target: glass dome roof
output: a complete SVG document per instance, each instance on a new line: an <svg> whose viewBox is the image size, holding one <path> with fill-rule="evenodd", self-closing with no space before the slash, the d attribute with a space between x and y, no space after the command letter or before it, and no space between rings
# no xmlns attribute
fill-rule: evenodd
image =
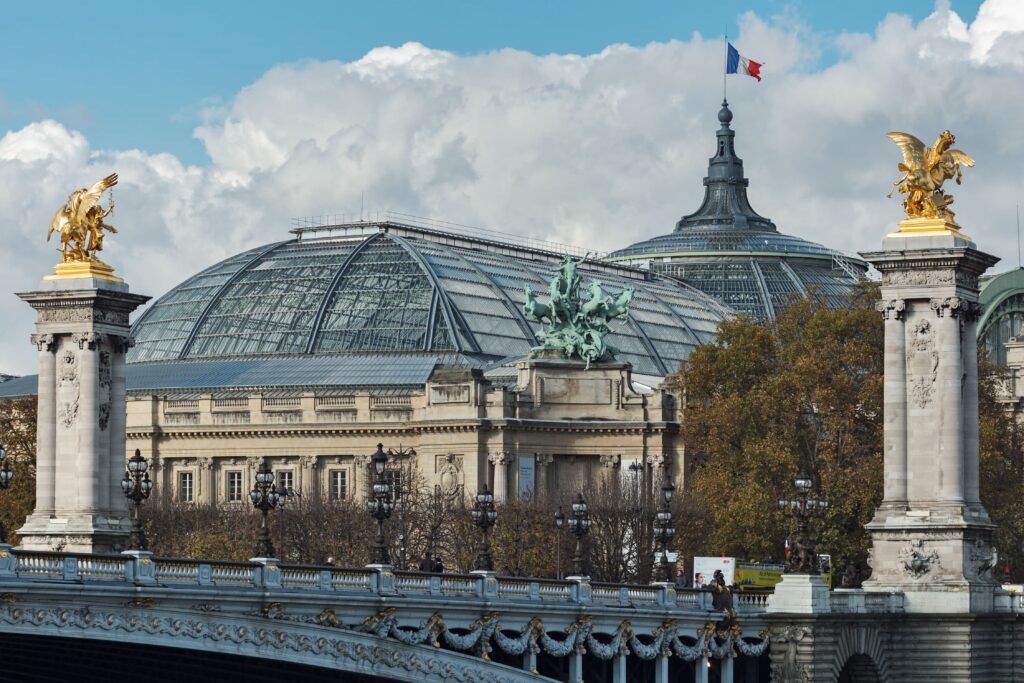
<svg viewBox="0 0 1024 683"><path fill-rule="evenodd" d="M709 161L708 175L704 179L705 197L697 211L681 218L672 233L645 240L611 253L605 260L628 263L682 281L714 297L735 310L761 320L770 319L794 297L815 296L826 302L835 302L852 288L867 270L867 264L858 258L849 257L819 244L779 233L771 220L757 214L750 205L747 196L748 179L744 175L742 160L735 153L731 111L725 101L717 117L722 126L717 132L716 154Z"/></svg>
<svg viewBox="0 0 1024 683"><path fill-rule="evenodd" d="M352 353L438 353L486 363L527 355L541 328L522 313L526 286L545 292L561 254L388 222L300 232L298 239L267 245L233 256L193 276L156 301L132 328L136 343L127 360L133 363L164 361ZM588 262L579 269L585 278L599 279L610 295L629 285L636 289L628 319L607 338L619 350L618 359L631 362L637 373L663 376L675 370L696 346L713 340L718 322L732 312L714 299L684 284L621 265Z"/></svg>

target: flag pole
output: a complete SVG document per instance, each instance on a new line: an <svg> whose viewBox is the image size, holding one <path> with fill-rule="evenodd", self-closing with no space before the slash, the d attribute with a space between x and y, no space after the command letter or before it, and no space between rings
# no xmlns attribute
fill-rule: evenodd
<svg viewBox="0 0 1024 683"><path fill-rule="evenodd" d="M727 28L724 34L723 44L725 60L723 66L723 101L727 101L727 91L726 87L728 67L728 49Z"/></svg>

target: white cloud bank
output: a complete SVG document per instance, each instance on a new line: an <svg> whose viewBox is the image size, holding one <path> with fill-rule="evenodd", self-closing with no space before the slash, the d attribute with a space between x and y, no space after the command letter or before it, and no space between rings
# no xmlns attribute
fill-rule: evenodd
<svg viewBox="0 0 1024 683"><path fill-rule="evenodd" d="M635 48L616 44L595 55L535 55L508 49L465 58L412 43L375 49L354 63L310 62L277 66L237 94L229 106L195 133L209 152L208 166L187 166L171 155L91 148L84 135L46 119L0 138L0 210L5 248L0 253L0 292L31 290L55 262L54 245L41 242L50 218L69 192L114 170L120 174L114 224L122 230L103 255L140 292L159 295L188 275L243 248L286 238L290 217L358 210L362 192L368 205L607 250L670 230L678 217L698 207L720 99L721 41L698 37ZM871 34L845 34L836 39L843 57L820 72L807 69L824 39L789 19L767 21L747 13L736 41L744 53L765 62L763 83L731 76L730 87L739 154L745 159L753 206L785 231L847 251L874 249L900 213L897 201L885 199L899 156L883 133L898 128L931 140L945 127L957 133L959 146L979 160L957 193L958 217L980 246L1016 266L1015 205L1022 193L1020 160L1024 151L1024 4L1016 0L987 0L969 25L942 3L921 23L892 14ZM0 300L0 371L33 373L37 358L27 341L34 315L26 305L7 293Z"/></svg>

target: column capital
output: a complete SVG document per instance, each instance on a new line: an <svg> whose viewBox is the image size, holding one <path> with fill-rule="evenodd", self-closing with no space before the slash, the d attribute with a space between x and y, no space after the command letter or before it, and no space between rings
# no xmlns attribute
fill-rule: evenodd
<svg viewBox="0 0 1024 683"><path fill-rule="evenodd" d="M535 458L537 466L547 466L553 464L553 454L547 453L535 453Z"/></svg>
<svg viewBox="0 0 1024 683"><path fill-rule="evenodd" d="M115 353L127 353L129 349L135 346L135 339L130 336L109 334L111 335L107 335L107 340Z"/></svg>
<svg viewBox="0 0 1024 683"><path fill-rule="evenodd" d="M78 345L79 349L83 349L87 348L91 350L96 349L97 345L103 342L106 335L101 334L91 331L86 332L76 333L72 335L72 341Z"/></svg>
<svg viewBox="0 0 1024 683"><path fill-rule="evenodd" d="M30 337L30 342L37 347L40 352L53 352L57 349L56 337L52 334L32 334Z"/></svg>
<svg viewBox="0 0 1024 683"><path fill-rule="evenodd" d="M610 468L617 467L621 461L621 456L618 454L602 454L600 457L600 463L603 468Z"/></svg>
<svg viewBox="0 0 1024 683"><path fill-rule="evenodd" d="M353 460L354 464L358 467L368 467L370 463L371 457L368 455L361 454L353 456Z"/></svg>
<svg viewBox="0 0 1024 683"><path fill-rule="evenodd" d="M669 464L669 456L660 452L659 454L654 454L648 457L648 464L654 467L663 467Z"/></svg>
<svg viewBox="0 0 1024 683"><path fill-rule="evenodd" d="M981 307L977 302L971 301L957 297L948 297L944 298L938 298L930 300L930 305L938 317L943 317L947 315L954 318L962 316L965 320L975 320L980 313Z"/></svg>
<svg viewBox="0 0 1024 683"><path fill-rule="evenodd" d="M905 318L906 302L902 299L897 299L883 300L885 299L875 302L875 309L882 314L884 319L890 319L901 320Z"/></svg>
<svg viewBox="0 0 1024 683"><path fill-rule="evenodd" d="M306 455L300 457L300 462L303 468L307 469L311 469L315 468L318 462L318 457L314 455Z"/></svg>
<svg viewBox="0 0 1024 683"><path fill-rule="evenodd" d="M196 459L197 464L202 470L207 471L213 469L214 459L210 456L202 456Z"/></svg>
<svg viewBox="0 0 1024 683"><path fill-rule="evenodd" d="M504 451L495 452L489 453L487 457L489 462L497 466L504 466L510 464L514 459L514 455L510 452Z"/></svg>

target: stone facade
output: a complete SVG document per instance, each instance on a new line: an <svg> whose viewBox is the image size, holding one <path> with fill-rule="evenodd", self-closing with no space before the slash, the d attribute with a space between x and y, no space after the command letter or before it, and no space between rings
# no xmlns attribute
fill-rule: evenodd
<svg viewBox="0 0 1024 683"><path fill-rule="evenodd" d="M125 354L131 344L128 325L129 313L149 298L130 293L124 283L92 278L44 280L39 291L18 294L38 312L36 331L31 340L39 352L36 509L19 531L26 549L49 550L56 548L79 552L101 552L119 549L128 538L127 504L119 485L124 471L125 435Z"/></svg>
<svg viewBox="0 0 1024 683"><path fill-rule="evenodd" d="M404 395L376 395L363 391L321 393L296 391L289 395L264 390L183 397L150 395L131 395L127 407L127 454L139 448L152 462L157 491L169 491L179 500L203 503L247 503L259 462L267 460L275 472L289 472L293 487L303 495L364 499L369 485L369 456L380 441L386 448L413 447L418 454L404 465L413 466L418 480L449 495L471 495L486 482L499 501L513 498L567 496L588 484L619 480L634 462L646 467L657 482L664 466L679 473L682 454L675 397L667 392L635 384L627 363L585 364L557 359L532 359L519 362L515 384L491 382L477 369L437 369L423 388Z"/></svg>

